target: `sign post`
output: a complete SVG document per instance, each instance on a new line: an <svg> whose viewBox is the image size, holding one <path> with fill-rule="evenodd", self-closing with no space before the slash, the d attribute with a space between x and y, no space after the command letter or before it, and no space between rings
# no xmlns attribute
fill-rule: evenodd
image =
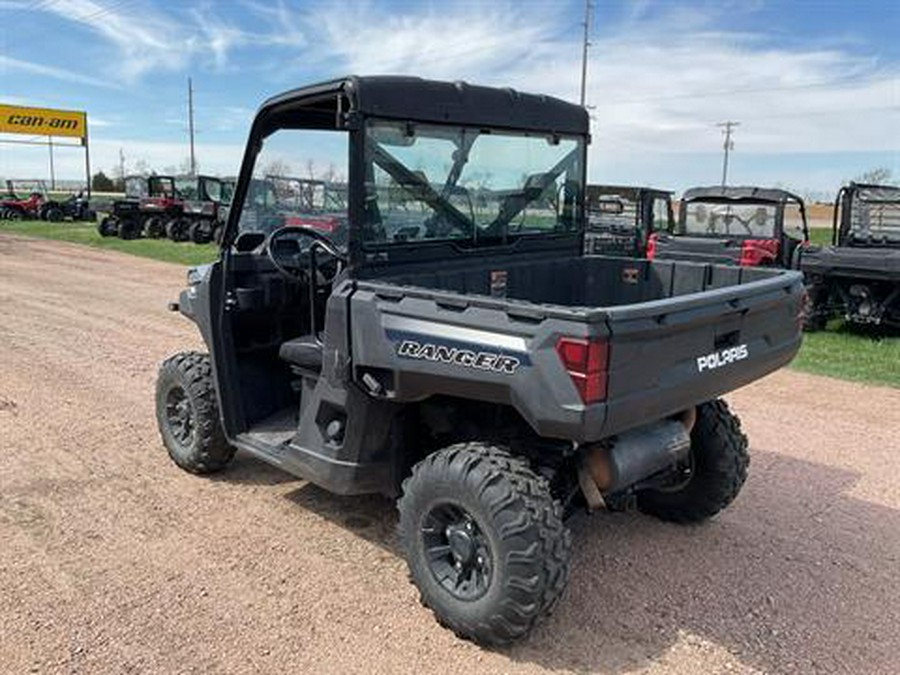
<svg viewBox="0 0 900 675"><path fill-rule="evenodd" d="M53 137L72 138L80 139L78 144L57 143L57 146L83 147L85 151L85 164L87 192L90 197L91 185L87 121L87 112L28 107L0 104L0 134L10 134L34 136L47 136L50 150L50 161L51 183L55 183L53 160ZM5 140L0 138L0 142L37 145L44 145L42 141Z"/></svg>

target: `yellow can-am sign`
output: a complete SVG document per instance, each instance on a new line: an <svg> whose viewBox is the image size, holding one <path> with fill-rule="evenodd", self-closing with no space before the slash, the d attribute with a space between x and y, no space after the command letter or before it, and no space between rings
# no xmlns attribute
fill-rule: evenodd
<svg viewBox="0 0 900 675"><path fill-rule="evenodd" d="M85 138L87 133L86 116L84 112L25 107L0 104L0 132L4 133L49 136L59 136Z"/></svg>

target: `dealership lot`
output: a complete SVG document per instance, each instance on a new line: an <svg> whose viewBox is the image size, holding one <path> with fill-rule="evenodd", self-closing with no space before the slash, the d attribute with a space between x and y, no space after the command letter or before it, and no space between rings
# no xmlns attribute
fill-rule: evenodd
<svg viewBox="0 0 900 675"><path fill-rule="evenodd" d="M165 309L184 281L184 267L56 242L32 240L0 234L0 346L5 357L0 375L0 424L5 460L0 468L0 634L0 672L238 672L294 670L481 672L607 671L726 672L896 672L900 667L900 511L898 439L900 392L784 370L729 397L751 440L751 479L733 507L707 526L682 528L629 513L574 518L575 558L567 601L527 642L493 653L454 638L419 605L394 539L395 512L390 502L377 498L341 499L242 455L226 473L206 481L182 473L168 461L154 425L152 392L157 362L175 350L202 346L192 325Z"/></svg>

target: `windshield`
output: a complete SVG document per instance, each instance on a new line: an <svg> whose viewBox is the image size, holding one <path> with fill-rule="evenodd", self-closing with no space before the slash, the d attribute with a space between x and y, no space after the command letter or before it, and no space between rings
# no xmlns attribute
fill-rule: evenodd
<svg viewBox="0 0 900 675"><path fill-rule="evenodd" d="M880 187L882 188L862 188L858 190L852 203L850 218L850 232L855 239L866 240L888 240L900 242L900 188Z"/></svg>
<svg viewBox="0 0 900 675"><path fill-rule="evenodd" d="M236 182L230 179L228 179L221 182L220 189L220 202L223 204L230 204L232 200Z"/></svg>
<svg viewBox="0 0 900 675"><path fill-rule="evenodd" d="M186 177L180 177L175 179L175 188L178 194L182 199L189 200L197 200L199 197L198 186L198 182L196 178Z"/></svg>
<svg viewBox="0 0 900 675"><path fill-rule="evenodd" d="M630 198L613 194L604 194L590 197L586 200L586 212L587 226L589 230L602 232L625 233L632 232L636 229L637 221L638 203Z"/></svg>
<svg viewBox="0 0 900 675"><path fill-rule="evenodd" d="M583 143L581 139L499 132L466 127L442 126L377 120L369 122L366 129L366 201L363 239L368 243L389 244L423 240L464 240L473 245L526 235L543 235L580 229L578 204L583 192Z"/></svg>
<svg viewBox="0 0 900 675"><path fill-rule="evenodd" d="M239 221L239 234L254 232L270 233L279 227L290 226L303 227L316 230L340 246L345 246L348 240L347 178L348 174L349 144L348 134L320 130L287 128L277 130L267 137L256 159L253 173L243 205Z"/></svg>
<svg viewBox="0 0 900 675"><path fill-rule="evenodd" d="M715 202L693 201L681 204L685 212L682 216L681 234L697 236L727 236L761 238L774 238L776 234L776 223L778 215L778 205L772 203L734 202L725 203Z"/></svg>
<svg viewBox="0 0 900 675"><path fill-rule="evenodd" d="M139 176L125 177L125 192L127 197L144 197L148 196L148 183L146 178Z"/></svg>
<svg viewBox="0 0 900 675"><path fill-rule="evenodd" d="M173 182L172 178L152 176L149 179L149 196L154 197L173 197Z"/></svg>
<svg viewBox="0 0 900 675"><path fill-rule="evenodd" d="M204 200L222 203L223 183L218 179L210 177L201 177L200 180L202 188L199 193Z"/></svg>

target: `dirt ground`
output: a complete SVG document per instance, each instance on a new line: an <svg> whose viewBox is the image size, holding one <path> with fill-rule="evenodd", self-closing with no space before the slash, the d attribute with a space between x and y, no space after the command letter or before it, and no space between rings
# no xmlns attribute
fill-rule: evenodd
<svg viewBox="0 0 900 675"><path fill-rule="evenodd" d="M540 672L675 673L787 672L900 673L900 392L783 371L729 397L752 441L751 478L734 506L708 525L685 528L622 513L575 517L571 523L576 544L569 590L558 611L527 642L499 651L485 651L446 632L419 603L393 539L395 512L387 500L337 498L241 454L229 471L208 480L182 473L168 459L155 430L152 394L157 363L175 350L202 346L190 323L165 309L183 283L184 271L175 266L70 245L0 236L0 672L156 673L333 672L536 673Z"/></svg>

